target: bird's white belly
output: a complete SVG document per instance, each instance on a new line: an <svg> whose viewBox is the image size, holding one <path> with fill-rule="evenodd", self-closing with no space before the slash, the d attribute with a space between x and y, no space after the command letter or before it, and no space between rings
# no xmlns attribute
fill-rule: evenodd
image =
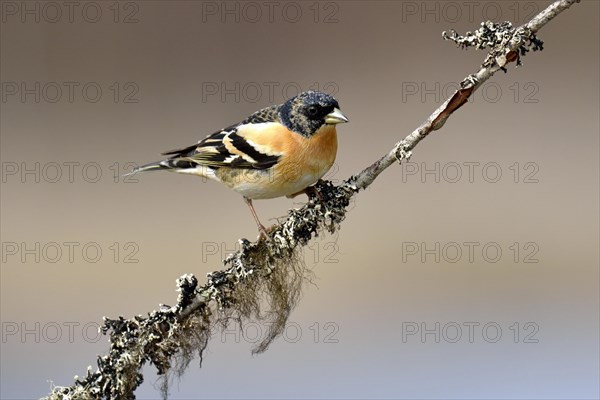
<svg viewBox="0 0 600 400"><path fill-rule="evenodd" d="M226 174L229 176L221 181L235 191L248 198L253 199L268 199L296 194L311 185L315 183L331 168L329 167L320 171L312 171L308 173L305 171L296 171L285 174L277 173L272 170L251 170L237 171L236 175Z"/></svg>

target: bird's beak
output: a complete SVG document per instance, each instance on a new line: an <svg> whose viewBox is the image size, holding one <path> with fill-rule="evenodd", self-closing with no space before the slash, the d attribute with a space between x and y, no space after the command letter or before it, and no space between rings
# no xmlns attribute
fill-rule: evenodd
<svg viewBox="0 0 600 400"><path fill-rule="evenodd" d="M331 124L333 125L341 123L345 123L349 121L347 117L337 108L333 108L335 109L330 113L326 115L325 119L325 123L327 124Z"/></svg>

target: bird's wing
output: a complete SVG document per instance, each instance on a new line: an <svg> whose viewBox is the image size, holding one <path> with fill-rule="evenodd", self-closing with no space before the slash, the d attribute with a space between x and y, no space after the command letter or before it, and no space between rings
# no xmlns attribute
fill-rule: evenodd
<svg viewBox="0 0 600 400"><path fill-rule="evenodd" d="M228 167L251 169L268 169L277 163L281 155L280 148L277 144L279 132L288 130L279 123L277 106L272 106L258 111L240 123L216 132L210 135L196 144L182 149L170 151L162 154L171 156L170 160L188 162L213 168ZM274 142L276 148L270 148L269 142Z"/></svg>

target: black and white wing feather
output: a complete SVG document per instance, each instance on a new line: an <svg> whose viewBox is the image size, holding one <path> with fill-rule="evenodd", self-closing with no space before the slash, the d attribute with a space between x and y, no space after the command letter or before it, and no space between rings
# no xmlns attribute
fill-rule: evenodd
<svg viewBox="0 0 600 400"><path fill-rule="evenodd" d="M267 169L278 163L280 156L276 154L266 154L258 150L245 136L253 136L260 135L261 127L266 126L270 123L279 122L279 106L272 106L259 110L238 124L230 126L214 133L197 143L185 148L168 151L161 154L170 157L160 162L148 164L135 169L133 173L142 171L167 169L181 171L190 171L202 166L217 169L223 167L230 167L246 169ZM250 132L252 135L244 135L244 132Z"/></svg>

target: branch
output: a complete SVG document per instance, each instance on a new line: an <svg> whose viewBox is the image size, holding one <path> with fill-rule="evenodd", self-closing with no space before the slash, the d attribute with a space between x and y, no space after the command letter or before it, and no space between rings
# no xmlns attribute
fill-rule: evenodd
<svg viewBox="0 0 600 400"><path fill-rule="evenodd" d="M536 37L536 32L551 20L579 0L558 0L525 24L515 29L510 22L498 24L487 21L476 31L462 36L453 31L443 33L443 38L454 41L459 47L490 48L480 69L463 80L460 89L456 91L416 129L376 162L338 186L320 180L315 186L316 192L302 208L289 210L286 220L271 230L269 239L252 243L245 239L240 240L241 250L228 256L224 263L226 269L209 273L206 285L199 286L197 278L188 273L177 280L179 295L175 307L163 306L144 317L109 319L104 317L103 334L110 332L111 349L108 355L98 357L96 371L90 366L84 378L75 377L75 383L68 387L55 387L47 399L135 399L134 390L143 382L142 367L147 361L155 366L162 377L163 397L167 396L169 373L180 376L197 354L201 364L203 354L212 331L219 327L225 327L233 320L240 323L251 318L270 321L270 328L266 338L253 349L254 354L265 351L273 340L282 333L289 315L299 300L303 284L311 279L311 274L302 263L300 255L301 248L324 231L331 233L336 231L345 217L346 209L355 195L370 185L380 173L396 162L408 161L415 146L433 131L440 129L451 115L462 106L479 87L499 70L506 71L505 66L514 61L521 66L521 58L530 50L543 50L543 42Z"/></svg>

